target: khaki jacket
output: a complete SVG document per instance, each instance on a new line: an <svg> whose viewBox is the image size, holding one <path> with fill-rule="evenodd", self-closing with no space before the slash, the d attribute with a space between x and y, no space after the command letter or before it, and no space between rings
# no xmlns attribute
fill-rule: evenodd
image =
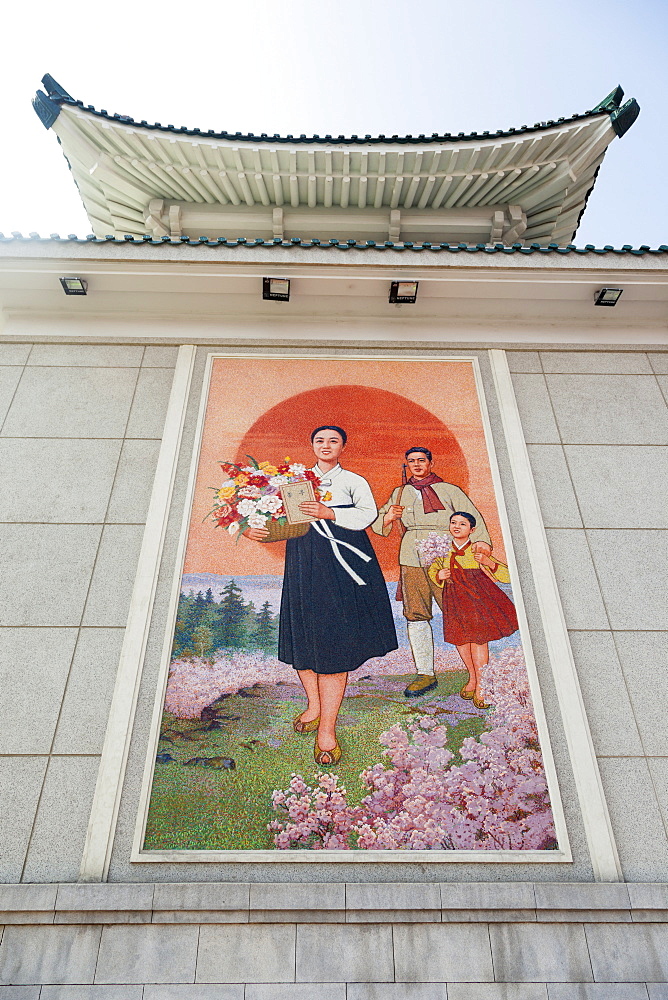
<svg viewBox="0 0 668 1000"><path fill-rule="evenodd" d="M393 525L383 526L383 518L391 505L399 504L405 507L401 520L407 531L402 539L399 555L399 564L405 566L416 567L420 565L415 542L427 538L430 533L447 535L451 516L456 510L472 514L476 519L476 527L470 536L471 543L482 541L492 545L483 517L463 490L452 484L443 482L432 485L445 509L429 514L425 514L420 491L409 484L395 489L390 497L380 510L376 519L370 526L376 534L388 537Z"/></svg>

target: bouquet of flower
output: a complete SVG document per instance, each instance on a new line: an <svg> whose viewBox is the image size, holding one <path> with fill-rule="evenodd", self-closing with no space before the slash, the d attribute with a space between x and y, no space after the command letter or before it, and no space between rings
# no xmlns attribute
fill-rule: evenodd
<svg viewBox="0 0 668 1000"><path fill-rule="evenodd" d="M308 531L309 523L292 525L288 523L280 491L282 486L293 483L307 481L312 483L316 500L331 500L331 494L319 491L319 478L301 463L293 463L288 456L280 465L273 465L267 461L259 463L250 456L246 456L251 463L248 467L226 462L220 463L226 478L220 487L211 487L214 493L214 505L209 513L218 527L226 528L229 534L234 535L249 528L267 528L270 532L267 542L297 536Z"/></svg>
<svg viewBox="0 0 668 1000"><path fill-rule="evenodd" d="M416 541L416 549L421 566L428 568L439 558L444 558L449 555L451 548L451 540L449 536L445 536L434 532L430 532L427 538Z"/></svg>

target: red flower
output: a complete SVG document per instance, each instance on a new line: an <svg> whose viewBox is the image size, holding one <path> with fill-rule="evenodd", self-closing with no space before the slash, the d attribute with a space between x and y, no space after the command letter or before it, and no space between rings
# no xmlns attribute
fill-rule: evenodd
<svg viewBox="0 0 668 1000"><path fill-rule="evenodd" d="M305 470L304 476L310 481L319 483L320 481L316 474L311 470Z"/></svg>

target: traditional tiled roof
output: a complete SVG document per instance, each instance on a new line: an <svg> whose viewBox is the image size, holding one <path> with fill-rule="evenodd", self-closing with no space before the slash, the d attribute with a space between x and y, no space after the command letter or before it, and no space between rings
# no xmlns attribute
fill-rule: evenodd
<svg viewBox="0 0 668 1000"><path fill-rule="evenodd" d="M657 247L624 245L620 247L609 245L598 247L590 244L580 247L573 244L561 245L554 243L546 245L535 243L527 245L520 243L510 245L426 243L404 243L346 240L307 240L299 238L284 239L276 238L267 240L259 238L249 240L245 238L228 239L223 237L212 239L206 237L192 238L184 236L179 238L125 235L121 238L110 235L99 237L92 234L82 238L72 233L65 237L54 233L45 238L36 233L24 235L17 231L7 235L0 233L0 243L19 242L93 244L176 246L208 247L212 248L257 247L291 248L295 247L346 250L406 251L413 252L430 251L455 253L547 254L607 255L612 254L639 256L668 254L668 244Z"/></svg>
<svg viewBox="0 0 668 1000"><path fill-rule="evenodd" d="M589 112L494 133L420 136L257 136L160 125L84 106L47 75L34 103L41 121L57 133L96 235L219 237L329 239L399 243L567 243L572 240L608 145L629 128L640 110L634 99L622 105L623 91L619 86Z"/></svg>
<svg viewBox="0 0 668 1000"><path fill-rule="evenodd" d="M635 99L630 99L622 107L621 102L624 95L622 88L618 86L601 102L592 109L566 117L498 130L466 133L440 133L401 136L397 135L334 136L330 134L319 136L245 133L210 130L135 120L131 116L99 110L74 98L48 73L41 79L47 93L38 90L33 101L34 108L46 128L50 128L58 117L62 105L69 105L83 109L95 116L112 121L136 125L149 130L167 131L177 134L218 139L229 139L241 142L263 143L344 144L356 145L397 143L402 144L458 143L464 141L478 141L483 138L498 136L503 137L544 130L587 118L608 114L617 134L621 136L629 129L639 114L639 105Z"/></svg>

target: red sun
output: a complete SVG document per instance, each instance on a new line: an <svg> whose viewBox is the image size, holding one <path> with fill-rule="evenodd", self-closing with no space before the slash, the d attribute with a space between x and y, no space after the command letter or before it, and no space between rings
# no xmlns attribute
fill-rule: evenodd
<svg viewBox="0 0 668 1000"><path fill-rule="evenodd" d="M401 484L402 466L406 449L415 446L429 447L434 457L434 471L446 481L457 485L467 493L469 482L468 469L463 453L453 434L435 415L406 397L393 392L359 385L333 385L304 392L290 397L265 412L249 429L240 445L237 462L249 454L259 461L279 462L286 456L311 466L315 461L310 445L310 434L318 425L331 423L343 427L349 436L342 458L342 466L367 478L379 508L385 503L394 488ZM397 579L399 533L395 528L388 539L369 533L387 579ZM279 542L271 548L278 550Z"/></svg>

